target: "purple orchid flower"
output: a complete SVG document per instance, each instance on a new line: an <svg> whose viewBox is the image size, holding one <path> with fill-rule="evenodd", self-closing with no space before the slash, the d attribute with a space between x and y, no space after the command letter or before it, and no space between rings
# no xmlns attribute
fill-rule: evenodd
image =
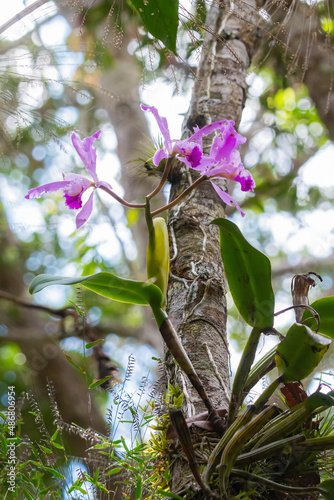
<svg viewBox="0 0 334 500"><path fill-rule="evenodd" d="M183 140L171 140L168 124L166 118L160 116L156 108L143 105L140 106L142 110L151 112L155 118L164 139L164 148L157 150L153 158L154 165L158 166L161 160L170 157L177 156L179 160L189 167L199 171L208 177L217 193L224 203L228 205L234 204L243 217L245 214L233 197L219 187L212 179L223 178L239 182L243 191L249 191L254 189L255 183L249 171L245 169L241 161L240 154L237 150L238 146L246 142L246 138L237 133L234 129L234 122L225 120L215 122L200 129L195 127L193 135L187 139ZM217 130L219 131L212 143L209 156L204 156L203 151L202 138Z"/></svg>
<svg viewBox="0 0 334 500"><path fill-rule="evenodd" d="M95 189L99 187L104 186L111 190L111 186L107 183L99 180L96 171L96 158L97 160L96 150L93 146L94 141L100 137L101 129L90 137L81 140L77 134L73 133L71 137L73 145L83 162L87 171L91 176L93 180L91 180L78 174L68 173L70 174L63 174L63 181L49 183L36 188L30 189L28 193L25 197L26 199L39 198L43 193L54 192L59 190L63 191L66 205L71 209L81 209L76 218L76 226L78 230L89 218L92 212L93 206L93 197ZM93 190L84 206L82 200L82 195L92 186Z"/></svg>

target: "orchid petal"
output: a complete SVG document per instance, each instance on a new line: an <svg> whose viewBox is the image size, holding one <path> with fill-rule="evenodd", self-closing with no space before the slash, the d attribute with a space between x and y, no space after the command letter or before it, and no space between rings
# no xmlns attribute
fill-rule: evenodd
<svg viewBox="0 0 334 500"><path fill-rule="evenodd" d="M187 140L190 141L201 142L203 136L206 136L212 133L212 132L225 126L226 120L222 120L224 121L217 121L205 126L201 129L197 127L193 129L195 130L195 133ZM233 123L234 125L234 122L230 122Z"/></svg>
<svg viewBox="0 0 334 500"><path fill-rule="evenodd" d="M107 189L111 191L113 190L112 186L108 183L104 181L100 181L94 185L96 186L94 187L98 188L102 186L106 187Z"/></svg>
<svg viewBox="0 0 334 500"><path fill-rule="evenodd" d="M231 196L220 188L212 181L211 182L211 183L218 195L222 200L224 203L230 206L235 205L237 209L244 218L245 214L241 209L239 205L232 196Z"/></svg>
<svg viewBox="0 0 334 500"><path fill-rule="evenodd" d="M235 131L233 127L235 123L232 121L226 121L224 128L220 129L220 133L215 139L211 147L210 156L214 156L217 161L221 161L223 159L228 162L231 160L231 157L236 150L238 146L246 142L246 138L242 136Z"/></svg>
<svg viewBox="0 0 334 500"><path fill-rule="evenodd" d="M160 149L156 151L153 157L153 164L156 166L158 166L162 160L168 158L168 156L166 152L162 149Z"/></svg>
<svg viewBox="0 0 334 500"><path fill-rule="evenodd" d="M43 185L29 190L27 195L24 197L27 199L36 198L40 198L40 196L44 193L51 192L55 192L59 190L63 189L69 186L70 182L66 180L63 181L55 182Z"/></svg>
<svg viewBox="0 0 334 500"><path fill-rule="evenodd" d="M94 183L90 180L85 177L78 174L70 173L66 173L68 174L63 174L63 178L65 181L69 181L69 188L67 189L67 193L71 195L75 193L70 193L71 187L75 189L78 185L78 188L80 185L83 190L85 190L94 185Z"/></svg>
<svg viewBox="0 0 334 500"><path fill-rule="evenodd" d="M96 150L93 146L94 141L101 135L101 129L91 136L82 140L80 138L76 133L73 133L71 137L73 145L83 162L87 171L89 172L95 182L99 180L96 173Z"/></svg>
<svg viewBox="0 0 334 500"><path fill-rule="evenodd" d="M224 178L231 180L235 180L236 176L239 174L240 170L239 168L234 166L229 163L225 163L218 165L204 173L210 178L215 178L219 177Z"/></svg>
<svg viewBox="0 0 334 500"><path fill-rule="evenodd" d="M87 201L84 205L82 209L78 214L76 218L76 226L78 230L89 218L92 212L93 208L93 199L94 193L94 189Z"/></svg>
<svg viewBox="0 0 334 500"><path fill-rule="evenodd" d="M144 111L149 111L152 113L155 118L164 140L165 149L169 155L171 152L171 141L169 129L167 120L165 117L161 117L158 112L156 108L152 106L148 106L141 104L141 109Z"/></svg>

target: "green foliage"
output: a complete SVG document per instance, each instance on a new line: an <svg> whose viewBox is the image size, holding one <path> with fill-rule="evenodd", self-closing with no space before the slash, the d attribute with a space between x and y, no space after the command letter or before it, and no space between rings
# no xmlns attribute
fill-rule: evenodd
<svg viewBox="0 0 334 500"><path fill-rule="evenodd" d="M332 479L327 479L329 480L322 481L319 485L320 490L321 494L325 500L332 500L334 497L334 480Z"/></svg>
<svg viewBox="0 0 334 500"><path fill-rule="evenodd" d="M164 0L130 0L140 16L145 27L152 35L163 42L167 48L176 54L176 40L178 25L178 8L179 4L178 0L170 0L167 2Z"/></svg>
<svg viewBox="0 0 334 500"><path fill-rule="evenodd" d="M334 339L334 296L330 296L319 299L312 303L311 306L319 314L320 320L319 333L320 333ZM318 327L315 319L311 312L305 309L303 316L303 323L310 327L310 328L314 330Z"/></svg>
<svg viewBox="0 0 334 500"><path fill-rule="evenodd" d="M271 268L269 259L263 254L248 243L236 225L227 219L216 219L212 223L218 225L220 233L220 244L222 257L225 271L231 293L237 308L244 320L250 325L259 328L271 327L273 325L274 313L274 296L271 284Z"/></svg>
<svg viewBox="0 0 334 500"><path fill-rule="evenodd" d="M313 333L311 329L305 325L294 324L289 329L283 341L277 347L275 359L278 370L282 381L287 382L299 381L307 377L318 365L329 348L330 342L328 339L320 335Z"/></svg>
<svg viewBox="0 0 334 500"><path fill-rule="evenodd" d="M79 283L85 287L98 294L116 301L142 305L150 305L155 316L159 327L165 319L165 314L161 309L163 299L161 291L156 285L150 283L131 280L118 277L111 273L103 272L94 275L74 278L68 278L60 276L44 275L37 276L32 282L29 289L30 293L36 293L48 286L55 285L71 285Z"/></svg>
<svg viewBox="0 0 334 500"><path fill-rule="evenodd" d="M65 493L72 499L76 499L78 494L84 494L87 499L94 498L101 492L110 493L110 487L115 488L121 486L125 498L132 495L139 500L149 499L151 495L157 500L168 497L179 498L168 490L168 461L169 443L166 438L166 433L170 423L169 419L168 408L178 408L182 405L183 395L178 387L170 385L163 402L166 412L156 417L157 403L152 399L148 399L144 406L134 403L131 396L125 391L125 383L111 393L116 403L116 413L111 421L111 437L104 436L89 429L84 429L74 424L70 425L62 421L51 389L50 398L56 429L52 434L44 423L44 417L38 404L31 393L20 402L20 407L17 411L19 416L26 399L31 409L40 438L35 442L22 434L23 420L19 419L16 423L14 434L10 423L4 414L0 415L3 420L0 430L0 498L25 498L33 500L42 500L46 498L57 500ZM89 454L89 472L80 467L78 477L72 481L68 477L72 457L68 456L66 450L68 446L67 437L68 433L76 435L86 441ZM130 447L123 436L118 439L112 438L119 423L125 423L124 414L127 409L131 415L130 423L135 437ZM8 480L7 476L9 451L15 444L15 492L8 492ZM158 429L145 443L143 439L148 426ZM132 367L130 362L125 380L129 380Z"/></svg>

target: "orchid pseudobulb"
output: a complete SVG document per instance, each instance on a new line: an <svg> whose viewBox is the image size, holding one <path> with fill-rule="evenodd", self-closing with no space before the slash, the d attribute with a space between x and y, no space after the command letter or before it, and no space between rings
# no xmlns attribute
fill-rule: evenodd
<svg viewBox="0 0 334 500"><path fill-rule="evenodd" d="M63 174L63 180L58 182L54 182L40 186L36 188L30 189L25 198L29 199L34 198L39 198L43 193L54 192L62 189L64 196L66 205L71 209L81 209L76 218L76 225L78 229L86 222L92 213L93 205L93 197L95 189L103 186L111 190L111 186L104 181L100 181L96 173L96 158L97 160L96 150L93 146L94 141L100 137L101 129L89 137L81 140L77 134L73 133L71 137L73 145L84 164L87 171L91 176L92 180L78 174L71 173ZM82 195L91 187L94 189L83 206Z"/></svg>
<svg viewBox="0 0 334 500"><path fill-rule="evenodd" d="M209 178L215 190L224 203L230 205L234 204L243 217L245 215L234 198L220 188L213 180L223 178L239 182L243 191L251 191L255 188L255 183L249 171L245 169L241 161L240 154L237 150L238 146L246 142L246 138L237 133L234 129L234 121L223 120L215 122L202 128L195 127L193 135L187 139L183 140L172 140L170 134L166 118L160 116L156 108L143 105L141 105L142 110L151 112L156 120L164 140L164 148L158 149L153 157L153 161L154 165L158 166L161 160L171 157L177 156L180 161ZM218 132L212 143L209 156L205 156L203 152L202 138L210 134L215 131L219 131Z"/></svg>

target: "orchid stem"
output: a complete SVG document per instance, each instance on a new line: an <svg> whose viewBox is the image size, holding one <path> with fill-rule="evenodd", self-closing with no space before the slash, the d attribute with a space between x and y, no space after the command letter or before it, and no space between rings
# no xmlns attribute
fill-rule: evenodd
<svg viewBox="0 0 334 500"><path fill-rule="evenodd" d="M196 188L203 182L209 178L203 174L180 195L170 203L152 212L152 216L158 215L158 214L167 210L173 207L183 200L192 190Z"/></svg>
<svg viewBox="0 0 334 500"><path fill-rule="evenodd" d="M123 205L129 208L145 208L147 204L143 203L143 204L130 203L126 201L120 197L115 193L111 190L105 186L101 185L103 186L99 186L99 189L101 189L108 193L111 196Z"/></svg>
<svg viewBox="0 0 334 500"><path fill-rule="evenodd" d="M155 196L163 187L170 171L172 164L173 158L169 156L166 162L162 177L159 184L146 198L149 200Z"/></svg>
<svg viewBox="0 0 334 500"><path fill-rule="evenodd" d="M186 190L170 203L152 212L151 216L157 215L173 207L182 201L191 191L199 186L203 182L209 178L205 175L201 175L194 183L189 186ZM105 186L101 185L103 186L99 186L99 189L102 189L124 206L130 208L135 208L139 209L146 208L148 204L144 203L142 204L130 203L125 200L117 195L116 193ZM164 173L160 183L157 187L151 194L146 197L148 200L154 196L161 188L164 182L165 182L164 177L167 177L169 171L171 166L171 161L169 166L166 165Z"/></svg>

